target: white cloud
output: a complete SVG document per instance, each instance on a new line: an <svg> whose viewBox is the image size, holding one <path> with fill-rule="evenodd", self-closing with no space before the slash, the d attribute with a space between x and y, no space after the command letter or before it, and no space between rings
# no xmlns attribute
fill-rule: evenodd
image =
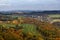
<svg viewBox="0 0 60 40"><path fill-rule="evenodd" d="M60 0L0 0L0 9L4 10L7 9L5 10L12 9L25 9L30 10L31 8L35 10L41 9L39 10L46 9L48 10L49 9L59 9L60 9L60 5L59 7L60 3ZM48 9L47 9L47 8L48 8Z"/></svg>
<svg viewBox="0 0 60 40"><path fill-rule="evenodd" d="M1 0L0 3L0 4L4 5L3 4L13 5L18 4L20 5L25 4L30 4L28 5L33 4L47 4L45 5L50 4L58 4L60 2L56 0Z"/></svg>

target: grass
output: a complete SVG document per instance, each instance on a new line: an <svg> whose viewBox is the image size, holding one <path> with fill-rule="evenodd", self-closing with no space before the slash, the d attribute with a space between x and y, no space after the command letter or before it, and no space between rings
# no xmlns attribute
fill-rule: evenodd
<svg viewBox="0 0 60 40"><path fill-rule="evenodd" d="M26 33L31 32L29 33L37 34L38 33L36 29L36 25L32 24L20 24L18 25L23 27L23 32ZM3 25L5 28L14 27L17 25L10 24L0 24L1 25Z"/></svg>
<svg viewBox="0 0 60 40"><path fill-rule="evenodd" d="M1 25L6 28L13 27L15 27L15 25L11 24L7 24L3 23L5 24L0 24Z"/></svg>
<svg viewBox="0 0 60 40"><path fill-rule="evenodd" d="M30 32L36 34L37 33L36 26L37 25L31 24L22 24L19 26L23 26L23 30L24 28L23 32L26 33Z"/></svg>

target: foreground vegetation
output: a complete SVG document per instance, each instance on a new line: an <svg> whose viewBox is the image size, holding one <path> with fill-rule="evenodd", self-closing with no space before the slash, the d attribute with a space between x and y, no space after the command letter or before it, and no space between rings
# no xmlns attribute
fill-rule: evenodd
<svg viewBox="0 0 60 40"><path fill-rule="evenodd" d="M42 22L32 18L26 18L22 19L18 19L10 22L5 23L1 23L0 26L0 40L60 40L60 29L56 28L51 24L46 22Z"/></svg>

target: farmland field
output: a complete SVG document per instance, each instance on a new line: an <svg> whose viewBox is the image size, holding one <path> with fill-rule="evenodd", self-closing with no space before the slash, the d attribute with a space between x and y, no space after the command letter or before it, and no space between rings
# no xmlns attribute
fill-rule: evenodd
<svg viewBox="0 0 60 40"><path fill-rule="evenodd" d="M52 17L58 17L56 18L60 17L60 14L51 14L47 16Z"/></svg>
<svg viewBox="0 0 60 40"><path fill-rule="evenodd" d="M24 28L23 32L25 33L30 32L34 34L38 33L37 32L36 27L34 24L22 24L19 26L23 26L23 30Z"/></svg>

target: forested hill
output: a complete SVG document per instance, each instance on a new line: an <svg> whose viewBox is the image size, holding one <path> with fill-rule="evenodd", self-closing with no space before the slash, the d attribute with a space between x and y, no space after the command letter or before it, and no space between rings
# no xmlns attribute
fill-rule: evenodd
<svg viewBox="0 0 60 40"><path fill-rule="evenodd" d="M17 10L17 11L16 10L15 11L0 11L0 14L12 15L12 14L15 14L18 13L17 15L19 15L19 14L23 14L23 15L26 14L26 15L40 15L40 14L60 14L60 10L55 10L55 11L28 11L27 9L26 11L20 11L20 10ZM18 12L19 12L19 13Z"/></svg>

